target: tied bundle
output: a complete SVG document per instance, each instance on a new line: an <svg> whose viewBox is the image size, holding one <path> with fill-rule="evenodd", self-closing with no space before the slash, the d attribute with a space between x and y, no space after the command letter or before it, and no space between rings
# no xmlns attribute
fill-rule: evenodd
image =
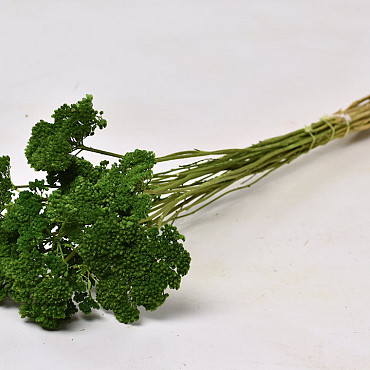
<svg viewBox="0 0 370 370"><path fill-rule="evenodd" d="M346 109L324 117L311 125L287 134L265 140L246 148L211 151L191 150L158 157L152 152L137 150L122 155L86 146L85 139L94 134L97 128L102 129L108 124L100 112L93 109L91 94L72 105L63 104L52 116L54 122L39 121L33 128L25 153L31 167L46 174L46 180L34 180L25 185L14 185L11 179L9 156L0 156L0 300L8 297L19 303L21 317L30 319L47 329L55 329L78 311L87 314L100 307L112 311L120 323L131 323L139 319L141 307L152 311L163 305L169 294L167 289L179 289L182 278L189 272L191 259L183 244L184 238L173 224L176 219L192 214L230 192L249 187L279 168L317 147L356 132L370 128L370 95L353 103ZM118 158L114 164L104 161L95 166L80 155L84 152L93 152ZM163 172L153 172L152 167L159 162L170 162L176 160L189 162Z"/></svg>
<svg viewBox="0 0 370 370"><path fill-rule="evenodd" d="M155 174L152 179L150 194L161 195L153 203L149 220L160 225L195 212L228 193L251 186L275 170L317 147L328 143L335 139L343 138L352 132L359 132L370 128L370 95L352 103L347 109L338 111L330 116L324 116L318 121L306 127L284 135L264 140L254 145L241 149L232 149L213 151L204 151L196 150L180 152L157 158L157 162L200 157L207 157L202 160L167 171ZM242 185L227 191L230 186L243 179ZM194 209L190 213L189 209Z"/></svg>

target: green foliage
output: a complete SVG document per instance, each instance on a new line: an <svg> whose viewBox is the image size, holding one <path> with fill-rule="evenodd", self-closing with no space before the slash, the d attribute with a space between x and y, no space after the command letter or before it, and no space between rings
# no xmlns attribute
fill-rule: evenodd
<svg viewBox="0 0 370 370"><path fill-rule="evenodd" d="M102 112L95 111L92 103L93 97L88 95L77 103L70 105L65 104L55 111L52 117L55 123L49 123L43 120L39 122L33 127L31 136L25 151L25 154L29 164L36 170L49 171L56 171L65 170L70 166L73 159L72 152L82 145L85 138L93 135L96 127L102 128L106 127L107 123L101 116Z"/></svg>
<svg viewBox="0 0 370 370"><path fill-rule="evenodd" d="M161 232L156 228L149 228L140 224L132 219L127 218L119 219L111 217L106 219L99 219L85 234L80 246L80 252L83 259L95 274L99 281L96 288L97 299L105 309L113 311L119 321L126 323L136 321L139 317L138 305L148 310L155 310L164 302L168 295L164 290L168 287L175 289L180 287L181 276L187 273L189 266L190 258L180 242L183 238L173 226L165 225Z"/></svg>
<svg viewBox="0 0 370 370"><path fill-rule="evenodd" d="M30 182L27 190L20 191L18 197L12 201L11 196L12 186L9 175L9 157L0 157L0 185L1 203L6 210L0 218L0 300L9 297L20 304L20 316L27 317L47 329L57 329L61 320L69 318L79 310L86 314L100 307L112 311L120 322L131 323L139 319L139 306L151 311L157 309L168 297L167 288L178 289L182 278L189 270L190 258L182 243L184 239L174 226L166 225L161 228L142 222L147 217L153 202L152 196L146 193L155 161L154 153L140 150L128 153L111 165L105 160L96 166L72 153L86 137L92 135L96 127L104 128L105 122L92 107L92 97L88 96L80 102L70 106L64 105L54 113L54 125L42 121L36 124L26 150L28 161L35 169L47 171L47 181L37 180Z"/></svg>
<svg viewBox="0 0 370 370"><path fill-rule="evenodd" d="M155 159L153 153L141 150L122 155L84 146L84 140L107 125L100 112L94 110L90 94L77 103L60 107L53 113L54 123L40 121L34 126L25 153L29 164L37 171L46 171L46 181L38 180L29 183L28 190L19 192L18 197L13 199L22 186L16 187L11 183L9 157L0 157L0 300L9 297L20 303L20 314L33 320L45 328L56 329L61 321L70 317L79 310L86 314L100 307L113 311L119 322L130 323L139 319L139 307L155 311L168 297L167 289L179 289L182 277L189 271L190 256L183 246L184 237L169 222L193 213L230 192L249 187L277 169L317 147L346 136L353 131L360 131L369 129L370 96L354 101L347 109L325 117L303 129L265 140L246 148L211 151L192 150L174 153ZM105 160L97 166L78 156L83 150L119 158L112 166ZM191 158L193 162L153 175L152 171L153 163ZM225 190L231 185L244 179L240 186Z"/></svg>
<svg viewBox="0 0 370 370"><path fill-rule="evenodd" d="M12 183L10 177L10 160L9 156L3 156L1 157L0 158L0 211L1 213L4 209L6 204L10 202L12 197Z"/></svg>

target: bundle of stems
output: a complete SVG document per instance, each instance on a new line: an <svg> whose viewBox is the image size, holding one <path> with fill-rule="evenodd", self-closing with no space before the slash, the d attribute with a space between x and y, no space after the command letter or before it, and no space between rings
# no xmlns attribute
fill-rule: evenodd
<svg viewBox="0 0 370 370"><path fill-rule="evenodd" d="M96 128L105 128L106 122L99 112L93 109L91 95L70 106L65 104L53 112L54 124L41 120L34 126L25 153L31 168L47 172L46 183L37 179L24 186L13 186L10 176L10 156L0 156L0 300L9 297L20 303L20 314L48 329L56 329L62 319L69 318L79 310L87 314L100 307L113 311L119 322L132 323L140 318L139 306L152 311L164 303L168 295L167 289L179 289L182 277L189 271L191 257L183 246L184 237L171 223L178 218L194 213L215 200L233 191L251 186L275 170L317 147L354 132L370 129L370 95L351 104L347 109L339 111L297 131L262 141L246 148L212 151L190 150L155 158L154 153L139 149L122 155L84 146L83 139L94 134ZM102 161L98 167L78 156L81 151L89 151L121 158L108 168L108 161ZM151 172L154 163L176 161L187 164L171 163L174 168L163 172ZM20 191L25 186L28 190Z"/></svg>
<svg viewBox="0 0 370 370"><path fill-rule="evenodd" d="M181 165L168 171L155 173L149 184L151 189L145 191L155 196L154 203L148 218L142 221L160 226L163 224L172 222L176 219L194 213L228 193L251 186L275 170L317 147L328 143L335 139L343 138L350 133L370 129L370 95L354 102L344 110L340 110L329 116L325 116L311 125L284 135L271 138L245 148L229 149L213 151L192 150L179 152L156 158L157 163L183 159L192 160L190 164ZM93 149L84 146L79 149L93 151L118 157L122 155ZM236 187L230 188L233 183L242 182Z"/></svg>

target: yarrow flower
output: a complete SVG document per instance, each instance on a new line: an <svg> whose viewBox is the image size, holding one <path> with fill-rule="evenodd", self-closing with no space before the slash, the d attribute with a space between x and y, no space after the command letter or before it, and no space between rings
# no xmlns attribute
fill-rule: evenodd
<svg viewBox="0 0 370 370"><path fill-rule="evenodd" d="M131 323L139 319L141 307L148 310L155 310L167 300L169 289L179 289L182 278L189 272L191 257L184 247L184 237L173 224L175 220L195 212L229 192L249 187L273 171L315 148L354 132L370 129L370 95L357 101L344 110L323 118L307 127L281 136L265 140L246 148L212 151L190 150L156 158L153 152L139 149L122 155L86 146L84 140L95 133L96 128L105 128L107 123L102 114L94 109L90 94L77 103L70 105L64 104L52 114L53 124L42 120L34 125L25 153L29 164L36 170L46 172L46 180L34 180L23 186L13 186L10 175L10 160L8 156L0 157L0 300L9 297L20 304L20 317L31 319L47 329L56 329L62 320L68 319L79 310L86 314L101 307L112 310L119 322ZM85 150L113 157L118 160L111 165L106 160L95 166L80 156ZM153 173L155 163L182 159L191 162L163 172Z"/></svg>

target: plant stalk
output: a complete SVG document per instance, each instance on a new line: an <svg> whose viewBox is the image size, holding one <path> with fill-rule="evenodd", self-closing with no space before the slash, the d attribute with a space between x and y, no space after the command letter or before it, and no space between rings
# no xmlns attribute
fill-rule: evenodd
<svg viewBox="0 0 370 370"><path fill-rule="evenodd" d="M196 150L179 152L157 158L157 162L202 157L204 158L188 165L183 165L168 171L154 174L147 193L158 196L154 201L150 216L142 222L148 222L160 226L164 223L172 222L176 219L192 214L230 192L251 186L275 170L317 147L328 143L335 139L346 137L350 133L370 129L370 95L353 103L346 109L324 117L309 126L284 135L271 138L260 142L247 148L212 151L204 151ZM231 185L241 180L245 180L237 187L226 191Z"/></svg>
<svg viewBox="0 0 370 370"><path fill-rule="evenodd" d="M291 162L300 156L309 152L319 146L325 145L335 139L343 138L351 133L370 129L370 95L354 102L344 110L340 110L329 116L324 116L318 121L304 128L279 136L267 139L246 148L225 149L214 151L191 150L178 152L156 158L156 162L163 162L187 159L198 160L185 165L181 165L176 168L154 174L145 193L155 196L149 217L141 221L160 226L165 223L172 222L176 219L194 213L223 196L233 191L249 187L280 167ZM119 158L123 155L80 145L76 149L92 152ZM233 183L242 182L236 188L230 188Z"/></svg>

